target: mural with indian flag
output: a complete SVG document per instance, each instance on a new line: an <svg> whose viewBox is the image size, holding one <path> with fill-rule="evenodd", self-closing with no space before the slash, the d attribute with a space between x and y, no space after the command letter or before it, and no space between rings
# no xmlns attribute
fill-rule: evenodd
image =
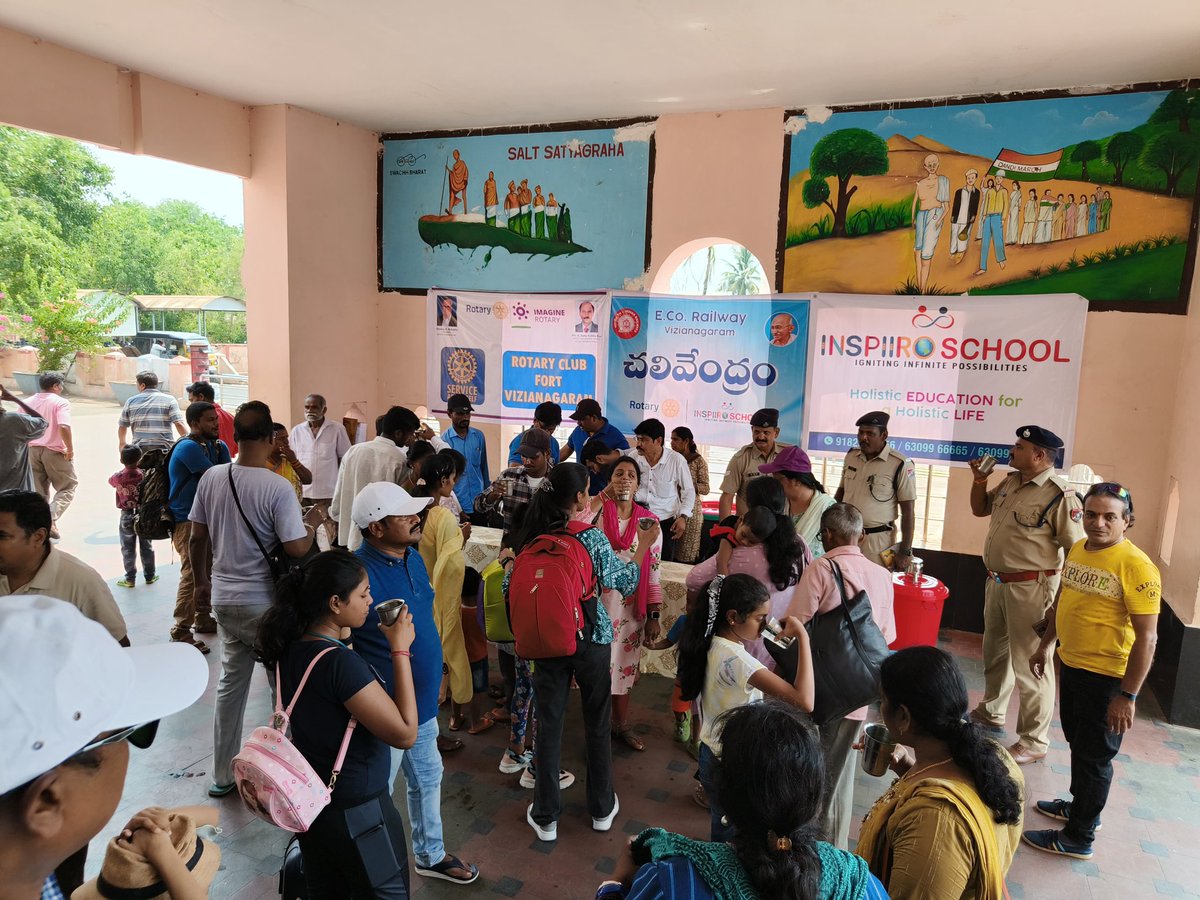
<svg viewBox="0 0 1200 900"><path fill-rule="evenodd" d="M789 118L784 195L781 202L781 290L791 293L814 291L883 294L1023 294L1079 293L1090 301L1090 308L1185 313L1196 250L1197 173L1200 168L1200 88L1174 82L1092 94L1055 93L800 111Z"/></svg>

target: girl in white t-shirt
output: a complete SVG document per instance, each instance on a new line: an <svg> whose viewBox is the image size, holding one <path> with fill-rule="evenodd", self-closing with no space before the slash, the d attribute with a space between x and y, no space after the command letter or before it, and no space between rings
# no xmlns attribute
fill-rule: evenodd
<svg viewBox="0 0 1200 900"><path fill-rule="evenodd" d="M782 635L797 639L799 661L795 681L789 684L744 649L742 642L757 639L770 615L770 598L765 585L747 574L714 577L706 589L707 608L690 615L680 645L678 669L682 700L698 700L703 722L700 734L700 779L710 803L712 841L728 841L733 831L722 822L723 810L715 789L715 772L720 756L719 716L728 710L773 696L811 713L814 701L814 679L807 632L798 618L785 617Z"/></svg>

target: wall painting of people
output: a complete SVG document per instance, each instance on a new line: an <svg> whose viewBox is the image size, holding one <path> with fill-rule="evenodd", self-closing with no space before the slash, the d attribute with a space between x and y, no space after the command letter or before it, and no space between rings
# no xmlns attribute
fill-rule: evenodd
<svg viewBox="0 0 1200 900"><path fill-rule="evenodd" d="M535 291L618 289L645 272L649 257L650 185L653 168L653 121L630 121L384 136L380 153L380 285L382 290L421 291L433 286L464 290Z"/></svg>
<svg viewBox="0 0 1200 900"><path fill-rule="evenodd" d="M1055 93L853 107L801 118L787 142L781 216L781 290L791 293L818 291L878 294L1030 294L1079 293L1094 309L1185 313L1196 251L1197 174L1200 169L1200 89L1187 83L1138 85L1127 90L1091 94Z"/></svg>

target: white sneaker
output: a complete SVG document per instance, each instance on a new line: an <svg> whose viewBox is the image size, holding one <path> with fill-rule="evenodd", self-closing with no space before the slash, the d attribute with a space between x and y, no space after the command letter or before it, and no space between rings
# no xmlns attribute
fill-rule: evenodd
<svg viewBox="0 0 1200 900"><path fill-rule="evenodd" d="M523 788L534 789L536 785L536 772L532 764L522 772L520 783ZM560 789L565 789L573 785L576 779L574 775L566 770L560 770L559 777L559 785Z"/></svg>
<svg viewBox="0 0 1200 900"><path fill-rule="evenodd" d="M598 818L592 818L592 826L595 831L602 832L606 832L610 829L615 818L619 810L619 799L614 792L614 801L612 810L606 817L597 819Z"/></svg>
<svg viewBox="0 0 1200 900"><path fill-rule="evenodd" d="M530 804L527 810L527 822L534 830L539 840L546 842L556 841L557 837L557 824L553 823L544 827L538 824L532 817L532 808L533 804Z"/></svg>
<svg viewBox="0 0 1200 900"><path fill-rule="evenodd" d="M525 770L529 765L532 759L532 751L528 750L519 755L513 753L510 749L506 749L499 765L499 772L506 774L511 774Z"/></svg>

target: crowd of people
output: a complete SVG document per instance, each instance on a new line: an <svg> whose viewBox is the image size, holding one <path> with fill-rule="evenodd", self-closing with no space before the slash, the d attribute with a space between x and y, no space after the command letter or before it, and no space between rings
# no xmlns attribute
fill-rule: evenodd
<svg viewBox="0 0 1200 900"><path fill-rule="evenodd" d="M145 372L118 422L122 469L113 476L126 572L118 587L134 586L138 549L146 582L157 580L152 545L163 522L182 564L168 647L132 647L114 594L98 573L52 543L74 486L69 408L51 375L34 401L0 415L0 447L11 464L0 499L0 597L0 680L6 749L0 761L0 880L22 886L13 896L64 896L81 887L88 843L117 807L128 749L152 738L158 718L191 704L205 686L208 638L220 651L209 795L262 807L235 772L256 665L263 664L276 709L305 696L290 719L290 740L333 794L299 840L310 897L408 897L410 848L417 875L468 885L480 870L445 847L441 812L444 758L465 747L463 738L503 724L510 734L497 768L534 792L523 817L539 841L553 842L575 775L561 767L567 702L578 688L586 749L586 809L594 831L609 832L621 811L612 743L644 751L629 712L644 650L678 646L674 736L697 756L695 800L711 813L708 842L650 827L633 840L596 897L999 898L1017 845L1089 860L1119 748L1153 657L1161 580L1151 560L1124 536L1133 521L1133 499L1121 484L1097 483L1082 500L1052 468L1061 439L1037 425L1018 429L1006 475L989 489L989 473L973 461L972 513L991 520L985 544L985 696L974 709L954 659L934 646L902 649L882 662L876 716L897 744L888 765L898 777L873 805L851 847L855 763L868 706L813 724L821 690L806 626L863 594L886 642L896 638L891 572L910 566L917 479L912 462L889 443L885 411L863 414L837 490L829 494L800 445L781 443L776 409L759 409L720 482L720 520L705 536L700 499L709 492L709 469L690 432L649 418L635 426L633 448L591 397L578 402L566 447L553 437L564 416L557 404L540 404L493 481L469 397L448 398L449 425L440 437L403 406L386 410L371 440L353 445L318 393L304 399L304 421L289 430L258 400L226 413L205 384L192 385L185 410ZM139 854L177 897L205 896L176 865L181 840L196 860L219 853L195 834L211 812L152 809L137 814L107 848L104 873L112 853ZM516 641L495 643L500 681L489 679L489 647L476 607L487 586L463 555L473 527L501 530L498 574ZM1032 809L1063 827L1026 831L1023 767L1046 757L1056 678L1071 762L1070 799L1039 799ZM555 552L577 569L570 599L582 613L562 652L535 652L524 618L539 588L552 600L561 583L542 580ZM662 562L689 562L686 614L663 632ZM1015 744L999 741L1012 689L1020 692ZM769 633L795 647L794 675L764 643ZM392 801L403 780L411 835ZM394 597L405 601L397 616L376 608ZM446 735L438 709L450 704Z"/></svg>

